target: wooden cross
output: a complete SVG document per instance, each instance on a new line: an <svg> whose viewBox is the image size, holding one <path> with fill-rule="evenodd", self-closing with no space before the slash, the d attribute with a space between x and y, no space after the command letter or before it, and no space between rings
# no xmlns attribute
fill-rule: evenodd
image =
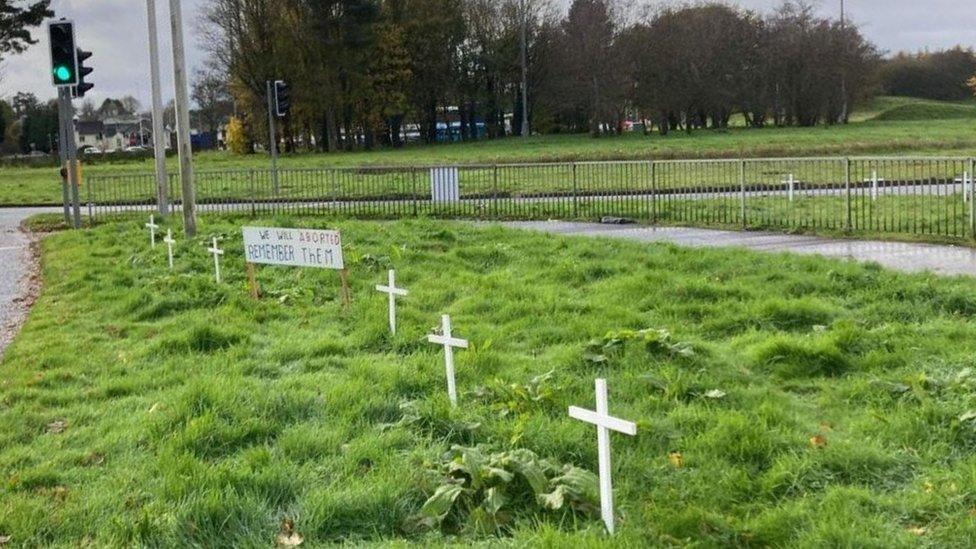
<svg viewBox="0 0 976 549"><path fill-rule="evenodd" d="M962 182L962 187L964 202L968 202L972 194L971 190L972 190L973 179L967 171L963 175L961 179L959 178L955 179L956 182Z"/></svg>
<svg viewBox="0 0 976 549"><path fill-rule="evenodd" d="M454 347L468 349L469 342L465 340L452 337L451 324L449 315L442 315L442 335L433 334L428 336L428 342L443 345L445 354L446 373L449 397L453 406L457 406L457 396L455 380L455 372L453 351Z"/></svg>
<svg viewBox="0 0 976 549"><path fill-rule="evenodd" d="M168 262L170 270L173 270L174 266L173 250L173 246L176 242L172 237L172 229L167 229L167 235L163 241L167 244L168 252Z"/></svg>
<svg viewBox="0 0 976 549"><path fill-rule="evenodd" d="M154 249L156 245L156 231L159 227L159 225L155 224L153 215L150 215L150 221L144 226L150 230L151 246Z"/></svg>
<svg viewBox="0 0 976 549"><path fill-rule="evenodd" d="M795 185L797 182L793 173L790 173L785 181L784 181L787 185L788 194L788 198L789 202L793 202L794 200Z"/></svg>
<svg viewBox="0 0 976 549"><path fill-rule="evenodd" d="M395 282L395 271L391 269L388 274L389 278L388 286L377 285L375 290L389 294L389 325L392 334L396 334L396 296L407 296L409 292L405 289L397 288Z"/></svg>
<svg viewBox="0 0 976 549"><path fill-rule="evenodd" d="M218 248L217 238L215 236L212 240L212 247L207 250L214 256L215 270L215 275L216 283L220 284L221 280L220 263L220 256L224 255L224 251Z"/></svg>
<svg viewBox="0 0 976 549"><path fill-rule="evenodd" d="M634 436L636 432L636 424L610 416L608 409L607 385L605 379L596 379L596 412L572 406L569 409L569 415L574 418L597 426L598 438L598 454L601 507L601 515L608 531L612 534L614 529L613 497L611 475L610 430Z"/></svg>
<svg viewBox="0 0 976 549"><path fill-rule="evenodd" d="M879 183L884 183L886 179L879 178L877 170L874 170L870 179L865 180L866 183L871 183L871 193L872 201L877 201L878 195Z"/></svg>

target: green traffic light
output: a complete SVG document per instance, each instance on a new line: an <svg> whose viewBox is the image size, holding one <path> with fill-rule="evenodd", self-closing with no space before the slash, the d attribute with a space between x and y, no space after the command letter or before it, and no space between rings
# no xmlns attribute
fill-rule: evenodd
<svg viewBox="0 0 976 549"><path fill-rule="evenodd" d="M64 66L59 66L55 68L55 76L59 81L66 82L71 80L71 71L68 67Z"/></svg>

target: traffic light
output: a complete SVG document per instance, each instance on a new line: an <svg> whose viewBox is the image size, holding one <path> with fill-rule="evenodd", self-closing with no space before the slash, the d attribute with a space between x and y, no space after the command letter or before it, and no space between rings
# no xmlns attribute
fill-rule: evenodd
<svg viewBox="0 0 976 549"><path fill-rule="evenodd" d="M86 81L86 77L93 72L94 68L85 66L85 61L92 57L92 52L85 51L80 48L76 48L77 64L78 84L72 88L72 98L83 98L87 92L93 88L94 84Z"/></svg>
<svg viewBox="0 0 976 549"><path fill-rule="evenodd" d="M274 94L277 117L284 117L288 115L291 109L291 94L290 87L285 81L279 80L274 82Z"/></svg>
<svg viewBox="0 0 976 549"><path fill-rule="evenodd" d="M51 54L53 83L56 87L75 86L78 82L78 73L77 68L78 64L74 33L74 26L72 21L62 19L49 24L49 31Z"/></svg>

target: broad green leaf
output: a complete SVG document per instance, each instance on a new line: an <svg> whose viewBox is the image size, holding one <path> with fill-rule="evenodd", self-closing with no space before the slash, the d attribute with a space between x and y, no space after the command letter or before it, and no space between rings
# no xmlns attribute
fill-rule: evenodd
<svg viewBox="0 0 976 549"><path fill-rule="evenodd" d="M566 495L566 486L560 485L552 492L548 494L544 493L537 496L538 502L544 507L553 510L558 510L562 509L565 503Z"/></svg>
<svg viewBox="0 0 976 549"><path fill-rule="evenodd" d="M438 487L434 494L425 502L421 510L421 515L436 520L438 524L448 515L458 497L464 492L464 488L459 484L445 484Z"/></svg>
<svg viewBox="0 0 976 549"><path fill-rule="evenodd" d="M497 488L491 488L486 491L485 498L482 504L486 511L491 515L496 515L506 502L506 498L502 492Z"/></svg>

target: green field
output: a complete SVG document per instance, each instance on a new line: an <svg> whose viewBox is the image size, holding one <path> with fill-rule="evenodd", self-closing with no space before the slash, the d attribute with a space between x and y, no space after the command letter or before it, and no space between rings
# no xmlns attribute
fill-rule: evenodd
<svg viewBox="0 0 976 549"><path fill-rule="evenodd" d="M430 146L412 146L399 150L327 154L305 154L287 155L281 159L280 167L287 169L335 167L476 164L608 160L638 160L655 159L873 155L937 155L976 156L976 123L970 115L971 109L964 104L931 102L899 98L881 98L863 107L850 125L836 127L747 129L735 128L725 131L697 131L692 134L677 132L668 136L631 134L598 139L580 135L561 135L534 137L526 140L515 138L474 143ZM0 205L57 204L61 199L60 183L55 168L0 168ZM224 153L203 153L195 156L195 168L202 172L245 169L269 169L269 161L263 154L242 157ZM92 165L83 168L86 175L103 175L153 172L152 160ZM950 113L930 117L925 114L940 108ZM893 121L877 121L886 116L900 119ZM170 170L175 171L175 159L169 159Z"/></svg>
<svg viewBox="0 0 976 549"><path fill-rule="evenodd" d="M44 292L0 367L0 533L10 547L143 546L268 547L281 536L302 536L307 547L335 543L430 546L473 543L540 546L970 547L976 544L976 324L976 280L895 274L870 266L799 257L567 238L422 220L384 223L280 216L255 220L206 217L199 238L177 245L177 271L167 272L164 248L150 249L140 223L113 223L44 240ZM239 230L241 223L342 229L354 303L343 312L335 273L262 267L263 300L247 298ZM566 417L567 405L593 406L593 378L607 377L613 414L638 422L637 437L612 437L619 536L608 544L594 515L595 429ZM456 335L472 340L472 349L458 353L459 409L447 404L441 354L423 340L442 313L452 314ZM372 290L392 267L412 294L401 302L399 335L387 335L385 297ZM224 237L226 285L215 286L205 246L211 236ZM434 493L458 495L454 505L424 505Z"/></svg>

